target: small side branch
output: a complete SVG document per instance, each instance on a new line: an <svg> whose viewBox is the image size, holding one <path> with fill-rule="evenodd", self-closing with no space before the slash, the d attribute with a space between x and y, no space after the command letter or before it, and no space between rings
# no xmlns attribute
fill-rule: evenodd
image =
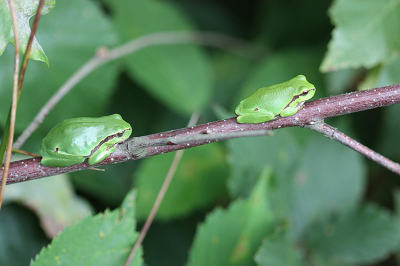
<svg viewBox="0 0 400 266"><path fill-rule="evenodd" d="M305 127L323 134L329 138L337 141L343 144L360 153L375 162L390 170L399 175L400 175L400 164L394 162L381 155L358 142L346 135L342 133L336 129L321 121L311 125L306 125Z"/></svg>

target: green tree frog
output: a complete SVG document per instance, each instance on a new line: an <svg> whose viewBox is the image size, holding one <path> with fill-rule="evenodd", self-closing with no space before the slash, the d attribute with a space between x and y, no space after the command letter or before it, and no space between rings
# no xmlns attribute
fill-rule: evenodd
<svg viewBox="0 0 400 266"><path fill-rule="evenodd" d="M67 119L53 127L45 138L41 141L40 152L42 158L41 162L44 166L57 167L65 167L84 162L88 157L88 164L91 165L101 162L103 160L116 150L114 145L125 140L129 137L132 131L131 125L123 120L119 114L112 115L96 118L92 118L86 117Z"/></svg>
<svg viewBox="0 0 400 266"><path fill-rule="evenodd" d="M298 76L286 82L262 88L251 94L245 99L241 101L234 112L238 115L237 120L238 123L254 124L278 119L281 117L285 117L293 115L300 109L301 109L305 101L313 97L316 89L315 89L314 85L310 84L303 75L298 75Z"/></svg>

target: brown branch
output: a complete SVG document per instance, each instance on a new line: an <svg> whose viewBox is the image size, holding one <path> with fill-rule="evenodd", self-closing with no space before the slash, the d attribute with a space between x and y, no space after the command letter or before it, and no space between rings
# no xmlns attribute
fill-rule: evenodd
<svg viewBox="0 0 400 266"><path fill-rule="evenodd" d="M381 155L358 142L334 128L322 122L323 123L318 123L311 125L307 125L306 127L315 131L322 133L329 138L333 139L349 147L363 155L388 169L397 174L400 175L400 164L394 162Z"/></svg>
<svg viewBox="0 0 400 266"><path fill-rule="evenodd" d="M385 87L339 95L320 99L306 103L303 109L294 115L277 120L258 124L238 124L235 118L213 122L197 126L174 130L131 139L117 146L117 151L96 166L106 165L143 158L177 150L184 149L215 142L217 140L207 141L200 141L191 143L152 147L147 148L139 154L129 153L129 149L136 150L130 146L145 139L162 139L170 137L184 137L192 135L208 133L217 134L215 133L246 131L263 130L270 130L288 127L304 127L311 124L326 118L390 105L400 103L400 84ZM11 163L10 174L8 184L21 182L34 179L70 172L83 170L94 167L87 164L86 162L68 167L61 168L45 167L40 164L40 158L35 158Z"/></svg>

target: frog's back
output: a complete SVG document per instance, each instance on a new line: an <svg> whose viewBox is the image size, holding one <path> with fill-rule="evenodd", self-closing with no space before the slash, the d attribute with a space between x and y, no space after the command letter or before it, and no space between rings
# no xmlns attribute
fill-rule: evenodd
<svg viewBox="0 0 400 266"><path fill-rule="evenodd" d="M252 94L248 96L245 100L241 102L241 108L246 109L252 109L256 107L260 110L264 109L269 111L277 115L282 110L282 106L289 102L292 98L292 94L287 90L283 90L281 84L278 84L262 88L261 88ZM247 99L251 99L251 101L247 101Z"/></svg>
<svg viewBox="0 0 400 266"><path fill-rule="evenodd" d="M54 151L58 148L63 147L58 151L61 153L80 153L84 156L101 141L107 137L121 131L122 131L131 126L123 120L118 114L108 116L95 118L85 117L66 119L52 128L48 134L43 140L41 144L41 150L48 151Z"/></svg>
<svg viewBox="0 0 400 266"><path fill-rule="evenodd" d="M298 76L288 81L278 84L272 85L267 87L261 88L246 98L246 99L250 98L253 100L250 102L245 100L243 104L248 103L252 105L248 107L246 106L243 108L250 108L256 106L260 109L264 108L276 115L280 113L285 106L292 101L293 97L301 92L302 88L307 87L312 84L307 82L306 78L302 75L298 75Z"/></svg>

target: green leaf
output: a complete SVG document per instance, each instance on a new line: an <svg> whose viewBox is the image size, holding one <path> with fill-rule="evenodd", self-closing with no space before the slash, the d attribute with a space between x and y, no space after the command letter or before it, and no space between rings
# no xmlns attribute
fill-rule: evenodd
<svg viewBox="0 0 400 266"><path fill-rule="evenodd" d="M398 74L400 70L400 57L397 58L387 63L379 65L369 70L366 77L363 81L358 87L359 90L364 90L374 88L396 84L400 84L400 78Z"/></svg>
<svg viewBox="0 0 400 266"><path fill-rule="evenodd" d="M397 188L396 188L393 193L394 195L393 194L394 200L394 206L396 215L400 218L400 190Z"/></svg>
<svg viewBox="0 0 400 266"><path fill-rule="evenodd" d="M80 191L94 199L98 202L104 203L107 206L118 206L122 201L125 195L130 189L132 185L132 181L131 176L133 171L136 170L135 166L139 161L128 163L123 165L117 164L107 166L106 171L99 173L99 171L81 171L71 174L71 180L75 187L78 187Z"/></svg>
<svg viewBox="0 0 400 266"><path fill-rule="evenodd" d="M25 54L26 49L31 31L30 29L29 22L30 18L36 14L37 8L39 3L38 1L20 0L15 2L15 8L18 31L18 38L20 53ZM12 24L11 13L8 2L3 0L0 4L0 37L0 55L2 55L9 41L10 42L15 45L14 38L14 32ZM49 62L48 59L44 53L36 38L34 38L32 45L30 57L31 59L45 62L48 66ZM55 5L55 0L46 0L43 6L41 15L48 13Z"/></svg>
<svg viewBox="0 0 400 266"><path fill-rule="evenodd" d="M5 266L24 265L28 265L31 260L49 241L40 229L36 216L31 212L15 204L9 205L2 205L0 219L0 265ZM8 189L13 186L7 187L5 195L7 195L8 190Z"/></svg>
<svg viewBox="0 0 400 266"><path fill-rule="evenodd" d="M12 23L11 14L9 8L8 3L4 1L0 1L0 37L1 35L0 42L0 55L3 53L8 43L12 40L11 36L12 32Z"/></svg>
<svg viewBox="0 0 400 266"><path fill-rule="evenodd" d="M199 226L190 255L188 265L192 266L225 265L243 265L247 266L251 265L255 265L253 258L256 251L264 237L273 230L272 215L269 210L266 198L270 173L270 169L266 168L263 172L257 184L250 197L246 199L239 199L230 204L229 208L225 210L219 208L215 209L206 219L203 225Z"/></svg>
<svg viewBox="0 0 400 266"><path fill-rule="evenodd" d="M192 113L195 110L203 108L209 101L211 94L211 75L210 64L204 51L197 46L189 45L179 45L161 44L163 45L150 47L139 51L127 57L125 61L128 67L129 73L133 78L139 82L155 97L174 110L187 115ZM163 1L141 0L135 0L133 1L107 1L110 5L113 11L115 23L122 39L126 41L155 32L160 32L193 30L194 28L188 18L171 3Z"/></svg>
<svg viewBox="0 0 400 266"><path fill-rule="evenodd" d="M280 229L277 229L273 235L267 237L256 254L255 260L259 266L297 266L306 265L303 261L303 257L301 251L296 246L296 242L292 239Z"/></svg>
<svg viewBox="0 0 400 266"><path fill-rule="evenodd" d="M364 72L360 70L348 69L343 69L345 70L340 70L332 72L327 73L324 75L325 79L325 84L328 95L334 95L344 93L350 90L351 90L354 85L355 80L359 79L359 75Z"/></svg>
<svg viewBox="0 0 400 266"><path fill-rule="evenodd" d="M373 0L336 0L329 11L332 23L336 26L332 33L333 37L328 46L328 51L320 67L321 71L326 72L346 68L358 68L362 67L369 68L382 62L390 60L397 56L400 50L400 37L399 33L400 13L400 2L396 0L383 0L379 1Z"/></svg>
<svg viewBox="0 0 400 266"><path fill-rule="evenodd" d="M107 211L103 214L99 214L95 216L88 216L73 226L67 228L58 235L48 247L43 249L40 253L30 265L32 266L39 265L86 265L84 266L94 265L98 266L103 265L123 266L139 234L135 232L136 228L136 222L134 217L135 207L135 194L132 190L126 197L120 208L113 211ZM140 249L130 265L142 265L142 252Z"/></svg>
<svg viewBox="0 0 400 266"><path fill-rule="evenodd" d="M398 115L400 111L400 107L399 103L394 105L388 106L383 109L382 124L380 134L385 137L379 138L379 144L377 150L379 153L394 161L400 161L400 156L398 148L400 146L400 140L399 136L400 128L400 116ZM359 88L366 89L375 88L377 87L400 83L400 77L398 73L400 73L400 57L387 64L381 65L369 71L367 77Z"/></svg>
<svg viewBox="0 0 400 266"><path fill-rule="evenodd" d="M286 219L290 219L294 235L299 235L311 223L328 215L332 212L338 212L345 211L359 202L362 196L365 179L365 169L359 154L347 148L316 133L299 129L285 129L277 131L273 137L264 137L228 140L229 156L229 161L232 168L231 176L228 183L230 191L233 196L247 196L255 184L256 177L266 165L272 167L274 174L272 178L274 186L270 190L271 207L277 216ZM308 141L302 149L294 138L299 138L302 134L307 134Z"/></svg>
<svg viewBox="0 0 400 266"><path fill-rule="evenodd" d="M384 125L382 133L385 137L380 139L379 151L387 157L393 160L398 162L400 160L400 156L398 147L400 147L400 140L397 133L400 133L400 119L399 115L400 109L400 104L389 106L385 108L386 114L384 118Z"/></svg>
<svg viewBox="0 0 400 266"><path fill-rule="evenodd" d="M306 235L306 240L311 250L323 256L329 261L340 263L347 263L352 265L359 264L371 264L384 258L397 248L400 242L400 226L397 217L391 217L387 211L372 204L369 204L364 207L350 211L345 214L338 217L333 217L327 222L314 225Z"/></svg>
<svg viewBox="0 0 400 266"><path fill-rule="evenodd" d="M34 180L30 182L26 182L7 187L7 191L4 197L4 202L15 201L20 202L34 211L38 215L43 229L50 238L54 237L67 226L75 223L92 212L92 208L88 202L74 193L72 186L69 181L67 175L60 175L54 178L50 178Z"/></svg>
<svg viewBox="0 0 400 266"><path fill-rule="evenodd" d="M260 250L258 256L259 262L265 262L265 265L301 265L303 258L301 254L302 250L294 247L306 230L312 230L315 221L325 220L334 213L345 213L356 206L361 199L365 180L364 168L359 154L343 146L316 133L308 132L310 139L305 145L304 150L297 148L297 153L288 155L295 158L278 161L274 164L276 173L272 178L269 194L270 205L276 216L288 224L287 233L275 236L264 243L265 247ZM331 265L322 262L315 265Z"/></svg>
<svg viewBox="0 0 400 266"><path fill-rule="evenodd" d="M278 131L271 137L263 137L241 138L230 140L228 142L229 155L228 160L231 166L232 171L228 183L230 193L233 197L244 196L248 196L253 189L261 172L264 168L267 165L271 167L277 168L287 160L295 157L297 145L289 131Z"/></svg>
<svg viewBox="0 0 400 266"><path fill-rule="evenodd" d="M394 204L395 214L399 222L400 214L400 191L399 189L395 189L393 194L394 200ZM397 250L395 251L395 255L398 265L400 262L400 250L398 247Z"/></svg>
<svg viewBox="0 0 400 266"><path fill-rule="evenodd" d="M227 166L225 160L225 155L220 145L216 144L210 144L186 150L179 165L169 188L161 205L156 217L160 219L168 219L175 218L187 215L195 210L209 206L217 199L225 196L226 192L225 183L227 175ZM159 191L174 157L175 153L168 153L158 156L148 158L141 164L139 169L134 173L135 181L135 186L138 190L137 207L137 215L138 219L145 219L149 213L152 206Z"/></svg>
<svg viewBox="0 0 400 266"><path fill-rule="evenodd" d="M324 219L332 213L338 213L345 212L359 203L362 196L365 180L365 173L361 157L358 153L336 142L326 138L314 132L313 137L304 150L297 155L302 157L297 162L297 167L291 172L286 173L282 172L278 172L276 179L276 189L271 191L271 205L279 216L290 219L290 223L295 237L299 236L310 224L317 220Z"/></svg>
<svg viewBox="0 0 400 266"><path fill-rule="evenodd" d="M106 45L115 45L117 40L112 28L112 24L93 1L83 0L73 0L69 1L59 1L56 8L46 16L41 17L37 36L46 47L46 53L52 63L49 69L41 63L34 61L29 63L18 108L16 126L16 132L23 130L30 122L44 104L64 82L86 62L95 55L97 48ZM43 136L56 124L67 118L83 116L95 116L104 115L111 97L114 88L118 70L116 64L109 64L93 72L81 82L68 94L62 100L47 116L41 128ZM11 96L13 61L13 50L7 48L0 60L0 109L0 120L4 125L9 109Z"/></svg>
<svg viewBox="0 0 400 266"><path fill-rule="evenodd" d="M373 88L375 88L377 83L378 83L379 76L383 73L382 69L382 65L381 64L369 69L369 71L367 73L365 78L358 84L358 88L357 89L361 91L362 90L367 90ZM385 82L386 84L384 85L389 85L386 83L388 77L385 75L383 75L384 79L380 78L380 82Z"/></svg>
<svg viewBox="0 0 400 266"><path fill-rule="evenodd" d="M255 60L245 57L240 57L234 54L228 53L216 53L211 57L212 61L214 87L218 88L215 92L213 96L213 101L217 101L220 105L224 106L228 106L232 101L232 99L236 99L236 95L243 83L253 71L254 67ZM230 116L227 117L232 117L234 114L233 110L230 110Z"/></svg>

